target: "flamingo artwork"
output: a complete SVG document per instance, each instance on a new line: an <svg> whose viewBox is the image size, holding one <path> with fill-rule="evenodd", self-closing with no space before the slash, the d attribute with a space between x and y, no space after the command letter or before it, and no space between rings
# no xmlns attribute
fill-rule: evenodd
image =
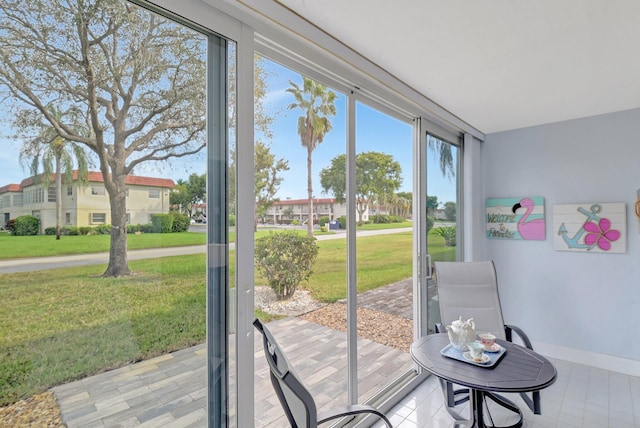
<svg viewBox="0 0 640 428"><path fill-rule="evenodd" d="M519 218L517 225L517 229L522 238L526 240L545 240L545 218L539 218L529 219L529 217L533 212L535 204L531 198L524 198L512 206L512 212L515 214L517 210L524 208L526 209L525 213Z"/></svg>

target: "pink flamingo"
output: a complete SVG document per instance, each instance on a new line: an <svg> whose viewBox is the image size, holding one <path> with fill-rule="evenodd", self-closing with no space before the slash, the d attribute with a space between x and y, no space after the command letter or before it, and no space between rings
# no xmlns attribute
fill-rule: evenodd
<svg viewBox="0 0 640 428"><path fill-rule="evenodd" d="M545 225L544 218L538 218L527 221L529 215L533 212L534 202L529 198L524 198L517 203L512 208L512 212L515 214L518 209L523 207L526 208L526 212L519 220L517 226L518 231L523 239L528 240L545 240Z"/></svg>

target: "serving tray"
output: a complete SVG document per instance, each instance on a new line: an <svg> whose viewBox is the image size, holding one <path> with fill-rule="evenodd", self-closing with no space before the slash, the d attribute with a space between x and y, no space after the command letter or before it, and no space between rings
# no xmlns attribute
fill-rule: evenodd
<svg viewBox="0 0 640 428"><path fill-rule="evenodd" d="M441 350L441 354L446 357L458 360L468 364L486 368L492 367L496 365L504 355L506 353L506 349L501 346L499 351L495 352L485 352L484 355L488 355L489 359L486 363L472 361L467 359L462 356L467 351L461 351L454 348L450 343Z"/></svg>

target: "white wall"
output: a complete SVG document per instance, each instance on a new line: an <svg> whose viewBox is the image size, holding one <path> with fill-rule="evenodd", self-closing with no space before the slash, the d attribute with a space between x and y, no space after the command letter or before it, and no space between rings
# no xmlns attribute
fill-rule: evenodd
<svg viewBox="0 0 640 428"><path fill-rule="evenodd" d="M629 373L640 375L640 287L640 228L634 208L640 186L640 109L534 127L489 134L482 146L482 177L484 198L539 196L545 197L546 241L514 241L487 239L483 231L475 236L485 243L483 258L495 260L505 321L523 327L534 342L548 355ZM627 250L625 254L582 253L553 250L553 205L578 203L623 202L627 204Z"/></svg>

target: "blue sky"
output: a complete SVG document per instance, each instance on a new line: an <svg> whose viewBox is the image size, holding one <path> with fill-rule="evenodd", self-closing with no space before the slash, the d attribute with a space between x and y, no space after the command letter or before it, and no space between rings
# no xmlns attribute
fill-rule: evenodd
<svg viewBox="0 0 640 428"><path fill-rule="evenodd" d="M290 169L282 174L284 179L277 194L280 199L299 199L306 198L307 192L306 185L307 181L306 150L301 144L297 131L297 119L303 112L298 109L288 110L287 105L294 101L292 95L285 90L290 87L289 80L301 85L302 79L300 75L274 63L267 62L266 68L269 72L268 84L269 92L266 98L266 105L268 112L276 117L272 128L274 136L269 143L271 150L277 157L288 160ZM397 120L362 104L358 104L356 115L356 152L377 151L390 154L402 165L403 183L400 191L412 191L412 125ZM317 147L313 154L314 196L319 197L331 196L323 194L319 181L319 174L322 168L329 166L332 158L346 152L346 139L345 96L339 93L335 103L337 113L331 120L333 128L326 136L324 142ZM18 162L19 143L9 138L11 131L6 125L0 133L0 143L4 149L0 151L0 161L3 166L0 176L0 186L12 183L18 183L29 175ZM200 173L204 172L205 162L204 154L185 160L174 160L167 164L147 164L136 170L136 174L170 178L174 180L185 179L193 172ZM431 167L428 171L429 195L436 195L441 203L455 200L455 181L443 178L433 154L429 153L428 162ZM7 112L2 112L0 106L0 117L7 117Z"/></svg>

